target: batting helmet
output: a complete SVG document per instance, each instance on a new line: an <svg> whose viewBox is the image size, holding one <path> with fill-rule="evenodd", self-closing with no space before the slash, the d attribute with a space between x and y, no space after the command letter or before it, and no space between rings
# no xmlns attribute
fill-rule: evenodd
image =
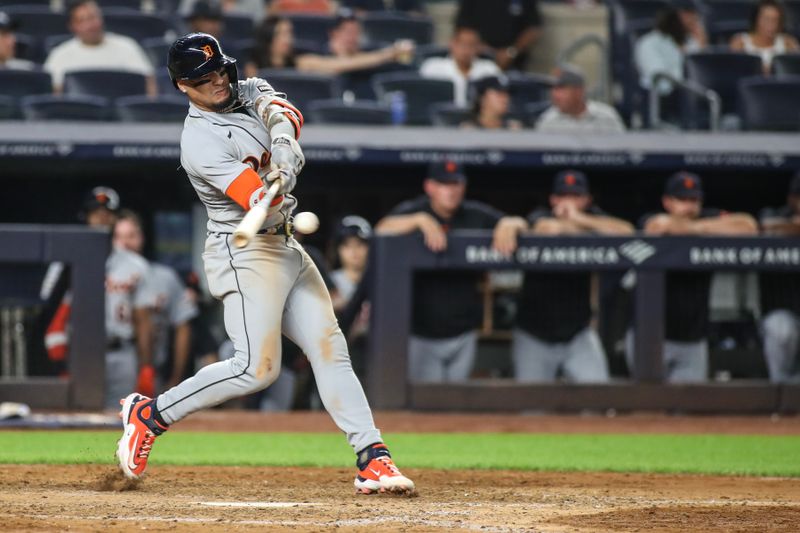
<svg viewBox="0 0 800 533"><path fill-rule="evenodd" d="M237 60L224 54L217 39L206 33L192 33L177 39L170 48L168 59L168 70L172 81L176 88L178 80L189 80L199 78L212 72L217 71L224 67L227 71L231 83L232 93L235 99L238 93L238 74L235 64Z"/></svg>

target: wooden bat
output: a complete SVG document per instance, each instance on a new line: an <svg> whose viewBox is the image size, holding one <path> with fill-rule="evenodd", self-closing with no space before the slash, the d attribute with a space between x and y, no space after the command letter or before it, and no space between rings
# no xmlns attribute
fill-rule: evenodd
<svg viewBox="0 0 800 533"><path fill-rule="evenodd" d="M266 194L262 200L248 211L243 219L239 224L233 234L233 239L234 245L238 248L244 248L261 228L268 215L268 210L282 183L281 178L276 178L268 190Z"/></svg>

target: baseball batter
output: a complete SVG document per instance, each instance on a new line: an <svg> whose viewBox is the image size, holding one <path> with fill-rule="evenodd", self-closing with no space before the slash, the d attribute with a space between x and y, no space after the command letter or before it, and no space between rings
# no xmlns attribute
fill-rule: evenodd
<svg viewBox="0 0 800 533"><path fill-rule="evenodd" d="M322 402L357 454L358 472L354 483L358 492L413 492L415 484L397 470L375 424L363 390L352 369L345 339L335 318L328 292L315 265L291 233L291 214L298 202L290 194L305 160L297 140L303 120L301 113L267 82L257 77L238 82L235 60L223 53L217 40L208 34L194 33L177 39L170 48L168 67L173 84L189 98L190 104L181 139L181 162L209 215L208 236L203 256L210 293L223 301L225 328L235 347L235 357L204 367L196 375L153 399L134 392L121 401L124 432L117 453L122 472L131 479L143 475L155 438L190 413L269 386L280 374L282 333L302 348L313 368ZM232 242L232 233L247 211L265 196L265 179L274 170L281 169L281 187L260 233L245 248L237 249Z"/></svg>

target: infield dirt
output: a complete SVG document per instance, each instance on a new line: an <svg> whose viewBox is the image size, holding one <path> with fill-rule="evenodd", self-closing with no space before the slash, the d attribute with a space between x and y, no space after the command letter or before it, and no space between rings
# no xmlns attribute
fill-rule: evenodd
<svg viewBox="0 0 800 533"><path fill-rule="evenodd" d="M319 531L335 529L365 531L447 531L451 530L576 532L609 531L797 532L800 527L800 479L679 475L483 471L403 470L418 483L419 497L355 496L352 484L354 469L217 467L173 467L153 465L145 479L137 483L125 482L111 465L54 466L40 465L3 465L0 469L0 530L143 531ZM797 434L797 420L741 419L679 419L643 418L626 421L641 432L650 423L650 431L707 431L724 432ZM536 424L540 431L573 431L588 420L586 431L599 432L604 420L563 417L564 424L557 424L558 417L543 417ZM392 431L402 431L402 421L378 415L378 424ZM199 416L185 429L214 426L215 413L209 413L204 422ZM610 421L614 432L622 431L625 419ZM292 430L307 430L294 415ZM504 427L508 431L529 431L533 428ZM277 431L273 417L267 428ZM502 418L494 418L495 423L507 424ZM527 425L532 420L516 417ZM315 415L305 421L317 422Z"/></svg>

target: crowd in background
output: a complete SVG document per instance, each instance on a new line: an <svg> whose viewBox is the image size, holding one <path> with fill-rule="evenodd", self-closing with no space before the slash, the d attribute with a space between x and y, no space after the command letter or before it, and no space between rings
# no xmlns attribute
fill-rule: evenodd
<svg viewBox="0 0 800 533"><path fill-rule="evenodd" d="M588 99L584 76L571 65L559 65L554 72L538 73L525 72L543 34L547 32L536 0L460 1L446 47L432 42L433 22L420 0L396 2L348 0L341 1L185 0L176 5L158 1L141 3L151 17L175 8L178 14L163 14L163 36L143 39L131 20L129 35L125 35L125 8L100 6L95 0L68 0L63 4L64 31L44 35L35 30L35 14L12 7L0 15L0 63L10 70L42 70L49 74L56 103L51 100L15 102L25 117L48 118L81 117L81 97L147 96L161 105L163 120L179 120L181 106L167 77L163 74L169 42L177 35L196 30L216 36L227 53L238 59L240 76L263 76L280 90L285 79L276 69L335 78L327 87L311 79L302 89L310 100L338 100L343 106L350 105L351 114L339 113L329 120L324 113L308 113L310 122L326 120L434 124L486 129L519 129L525 127L548 131L622 132L630 120L630 109L618 114L614 103ZM790 19L783 4L776 0L754 1L747 29L731 33L724 44L717 33L710 39L702 1L670 0L654 13L647 32L629 20L627 53L609 45L609 55L633 57L631 68L638 73L638 91L649 91L656 76L665 75L656 82L663 119L675 119L687 96L678 83L686 80L686 56L697 52L723 50L751 55L761 60L757 73L770 78L776 57L798 52L798 22ZM389 73L405 74L452 83L452 96L443 101L432 88L419 96L400 84L390 91L375 90L376 78ZM125 71L142 77L115 82L108 78L82 78L66 75L87 70ZM386 112L382 119L358 117L356 102L369 101ZM624 2L609 2L609 18L625 18ZM383 27L369 25L378 12L394 16ZM423 106L423 117L415 123L408 106ZM142 112L140 120L157 120L158 114ZM50 109L50 114L27 110L36 105ZM15 91L0 89L0 95L18 96ZM18 90L20 94L37 95L36 89ZM2 113L11 118L20 116L12 109ZM108 29L106 19L115 20L113 32ZM98 118L86 109L84 118ZM403 23L411 24L404 36ZM729 111L730 103L724 102L723 111ZM138 115L118 113L117 118ZM166 112L170 103L176 110ZM399 94L405 102L395 102Z"/></svg>

